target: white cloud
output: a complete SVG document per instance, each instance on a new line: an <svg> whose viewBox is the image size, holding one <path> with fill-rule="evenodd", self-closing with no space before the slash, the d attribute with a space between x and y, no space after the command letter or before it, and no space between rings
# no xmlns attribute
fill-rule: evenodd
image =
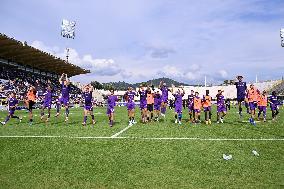
<svg viewBox="0 0 284 189"><path fill-rule="evenodd" d="M90 70L92 74L102 76L111 76L116 75L121 73L125 74L123 70L117 65L113 59L94 59L91 55L87 54L82 56L81 57L75 49L70 48L69 53L69 61L74 64L86 69ZM47 52L63 59L65 59L66 53L67 52L61 51L60 52L60 48L56 46L52 47L46 46L43 42L39 41L35 41L30 45L41 50Z"/></svg>

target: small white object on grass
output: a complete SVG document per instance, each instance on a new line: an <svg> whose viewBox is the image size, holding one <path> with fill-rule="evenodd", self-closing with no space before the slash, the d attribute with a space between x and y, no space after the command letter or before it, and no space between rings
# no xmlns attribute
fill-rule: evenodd
<svg viewBox="0 0 284 189"><path fill-rule="evenodd" d="M255 156L259 156L259 154L256 150L252 150L252 152Z"/></svg>
<svg viewBox="0 0 284 189"><path fill-rule="evenodd" d="M231 160L232 159L232 155L229 155L223 154L223 159L226 160Z"/></svg>

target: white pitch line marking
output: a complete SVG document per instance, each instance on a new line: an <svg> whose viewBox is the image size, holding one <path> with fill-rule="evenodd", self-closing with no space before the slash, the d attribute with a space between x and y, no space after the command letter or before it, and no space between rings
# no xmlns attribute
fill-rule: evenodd
<svg viewBox="0 0 284 189"><path fill-rule="evenodd" d="M121 134L127 130L134 125L132 124L130 125L129 125L125 128L111 136L111 138L116 138Z"/></svg>
<svg viewBox="0 0 284 189"><path fill-rule="evenodd" d="M8 136L0 136L0 138L61 138L80 139L124 139L143 140L179 140L206 141L284 141L284 138L194 138L180 137L182 138L174 137L163 137L159 138L153 137L118 137L118 135L115 136L117 137L110 136L112 137L106 137L82 136L39 136L28 135L26 136L16 136L10 135L12 136L6 135Z"/></svg>

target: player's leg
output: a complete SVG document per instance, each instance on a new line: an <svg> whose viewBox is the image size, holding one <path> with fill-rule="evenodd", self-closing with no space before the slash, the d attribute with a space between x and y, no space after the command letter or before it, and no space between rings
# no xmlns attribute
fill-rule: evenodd
<svg viewBox="0 0 284 189"><path fill-rule="evenodd" d="M41 120L43 120L44 116L44 112L45 108L46 108L44 104L43 104L41 108Z"/></svg>
<svg viewBox="0 0 284 189"><path fill-rule="evenodd" d="M88 113L88 110L85 108L84 107L83 114L83 120L82 125L85 126L86 126L87 117Z"/></svg>
<svg viewBox="0 0 284 189"><path fill-rule="evenodd" d="M89 112L91 116L92 121L92 125L94 125L96 123L93 110L93 107L91 107Z"/></svg>
<svg viewBox="0 0 284 189"><path fill-rule="evenodd" d="M178 112L178 120L179 124L181 124L182 118L182 107L180 107L180 110Z"/></svg>
<svg viewBox="0 0 284 189"><path fill-rule="evenodd" d="M69 117L69 104L67 100L64 102L65 110L65 117L66 115L65 120L66 121L68 121Z"/></svg>
<svg viewBox="0 0 284 189"><path fill-rule="evenodd" d="M208 123L211 124L211 120L212 114L211 105L209 108L209 116Z"/></svg>
<svg viewBox="0 0 284 189"><path fill-rule="evenodd" d="M33 121L33 108L34 102L30 100L28 103L29 115L29 124L32 125Z"/></svg>
<svg viewBox="0 0 284 189"><path fill-rule="evenodd" d="M263 106L263 119L265 123L266 121L266 106Z"/></svg>

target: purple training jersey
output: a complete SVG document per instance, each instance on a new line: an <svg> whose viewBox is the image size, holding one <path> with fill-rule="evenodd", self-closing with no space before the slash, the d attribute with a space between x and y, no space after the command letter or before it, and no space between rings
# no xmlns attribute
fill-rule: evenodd
<svg viewBox="0 0 284 189"><path fill-rule="evenodd" d="M64 82L62 82L62 97L66 99L69 99L69 97L70 85L64 85Z"/></svg>
<svg viewBox="0 0 284 189"><path fill-rule="evenodd" d="M193 110L194 106L194 99L195 95L191 94L192 95L188 95L188 106L189 110Z"/></svg>
<svg viewBox="0 0 284 189"><path fill-rule="evenodd" d="M168 98L168 93L169 89L165 86L163 86L159 89L162 91L162 95L161 98L163 102L167 102Z"/></svg>
<svg viewBox="0 0 284 189"><path fill-rule="evenodd" d="M147 107L147 91L143 90L145 91L139 91L140 99L140 109L146 109Z"/></svg>
<svg viewBox="0 0 284 189"><path fill-rule="evenodd" d="M8 101L8 106L10 107L14 106L18 104L18 100L15 98L9 98Z"/></svg>
<svg viewBox="0 0 284 189"><path fill-rule="evenodd" d="M162 96L159 94L155 94L154 97L154 109L156 110L160 110L162 100Z"/></svg>
<svg viewBox="0 0 284 189"><path fill-rule="evenodd" d="M115 95L109 95L107 100L107 104L109 108L114 108L116 104L117 98L117 96Z"/></svg>
<svg viewBox="0 0 284 189"><path fill-rule="evenodd" d="M273 95L269 97L270 104L271 110L276 110L278 105L279 105L278 97L277 96L273 96Z"/></svg>
<svg viewBox="0 0 284 189"><path fill-rule="evenodd" d="M44 96L44 104L47 105L48 105L52 103L52 92L49 90L48 90L43 94Z"/></svg>
<svg viewBox="0 0 284 189"><path fill-rule="evenodd" d="M225 97L222 95L218 95L216 96L217 98L217 112L226 112L227 110L225 104Z"/></svg>
<svg viewBox="0 0 284 189"><path fill-rule="evenodd" d="M175 112L180 113L182 113L182 105L183 103L182 98L184 94L182 93L177 93L173 95L175 98Z"/></svg>
<svg viewBox="0 0 284 189"><path fill-rule="evenodd" d="M82 97L84 98L84 102L86 106L92 106L93 99L92 96L92 92L83 92Z"/></svg>
<svg viewBox="0 0 284 189"><path fill-rule="evenodd" d="M246 82L235 82L235 83L237 90L237 99L240 100L244 100L246 93L247 85L246 87Z"/></svg>

